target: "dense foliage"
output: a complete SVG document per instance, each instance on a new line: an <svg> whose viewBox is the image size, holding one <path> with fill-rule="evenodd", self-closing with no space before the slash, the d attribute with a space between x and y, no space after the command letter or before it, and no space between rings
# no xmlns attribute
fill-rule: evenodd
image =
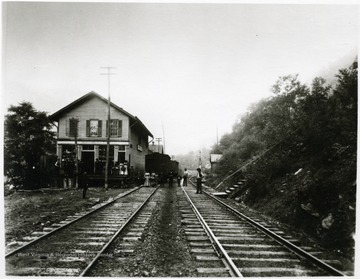
<svg viewBox="0 0 360 279"><path fill-rule="evenodd" d="M317 237L332 248L345 250L353 245L353 234L355 230L356 157L357 147L357 62L350 67L339 71L336 84L330 85L322 78L315 78L310 88L298 81L298 76L289 76L281 77L272 88L274 95L253 105L248 112L233 127L233 131L222 138L219 145L213 148L213 152L224 154L217 168L216 177L221 178L227 177L230 170L237 173L223 183L221 187L233 184L240 179L245 179L246 183L235 195L243 202L253 207L263 210L268 214L304 230ZM213 184L219 186L220 178Z"/></svg>
<svg viewBox="0 0 360 279"><path fill-rule="evenodd" d="M51 130L52 127L47 115L45 112L40 112L35 110L31 103L23 102L16 106L10 106L8 113L5 118L4 151L4 172L8 182L16 187L22 187L26 189L31 189L40 187L42 177L41 168L41 163L44 159L44 156L51 152L54 153L55 149L55 134Z"/></svg>

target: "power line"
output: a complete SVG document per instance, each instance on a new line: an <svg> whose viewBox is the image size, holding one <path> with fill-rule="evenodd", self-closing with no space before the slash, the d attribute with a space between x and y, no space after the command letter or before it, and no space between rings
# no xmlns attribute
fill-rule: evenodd
<svg viewBox="0 0 360 279"><path fill-rule="evenodd" d="M289 135L273 145L251 160L234 172L223 179L215 188L216 189L220 187L223 183L223 182L237 173L248 166L264 156L264 155L289 138L299 130L301 128L297 128L294 132L290 133Z"/></svg>

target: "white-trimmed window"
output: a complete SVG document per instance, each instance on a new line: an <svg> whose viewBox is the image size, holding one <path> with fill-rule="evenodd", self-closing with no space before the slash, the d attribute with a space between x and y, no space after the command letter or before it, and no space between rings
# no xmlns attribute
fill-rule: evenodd
<svg viewBox="0 0 360 279"><path fill-rule="evenodd" d="M116 119L111 119L110 122L110 136L113 137L121 137L122 135L122 120ZM108 120L107 123L107 127L106 131L108 131Z"/></svg>
<svg viewBox="0 0 360 279"><path fill-rule="evenodd" d="M91 119L86 121L86 136L89 137L101 137L102 127L102 121L97 119Z"/></svg>
<svg viewBox="0 0 360 279"><path fill-rule="evenodd" d="M66 130L65 132L67 136L72 137L78 137L78 126L79 120L75 118L71 118L67 120L66 121Z"/></svg>

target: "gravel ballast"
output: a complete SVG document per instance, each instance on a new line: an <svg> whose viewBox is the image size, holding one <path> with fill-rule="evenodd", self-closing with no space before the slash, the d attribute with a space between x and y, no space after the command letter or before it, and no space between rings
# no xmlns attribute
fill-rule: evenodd
<svg viewBox="0 0 360 279"><path fill-rule="evenodd" d="M171 188L165 186L164 188L160 188L151 201L156 203L151 216L140 240L135 247L134 252L124 260L118 261L114 258L105 259L100 261L93 271L88 275L95 276L128 277L136 277L140 276L147 277L197 277L196 265L196 261L194 257L190 252L189 244L184 234L181 224L181 218L178 207L179 203L175 187ZM111 249L116 249L116 240L113 246L109 249L108 253L112 254Z"/></svg>

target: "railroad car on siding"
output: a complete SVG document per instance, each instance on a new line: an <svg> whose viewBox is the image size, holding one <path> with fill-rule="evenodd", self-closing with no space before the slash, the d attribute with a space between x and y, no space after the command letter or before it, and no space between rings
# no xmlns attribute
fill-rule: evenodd
<svg viewBox="0 0 360 279"><path fill-rule="evenodd" d="M179 172L179 164L177 161L171 160L170 156L166 154L157 153L153 153L145 156L145 171L150 173L154 173L153 172L158 174L162 173L167 174L172 170L175 174Z"/></svg>

